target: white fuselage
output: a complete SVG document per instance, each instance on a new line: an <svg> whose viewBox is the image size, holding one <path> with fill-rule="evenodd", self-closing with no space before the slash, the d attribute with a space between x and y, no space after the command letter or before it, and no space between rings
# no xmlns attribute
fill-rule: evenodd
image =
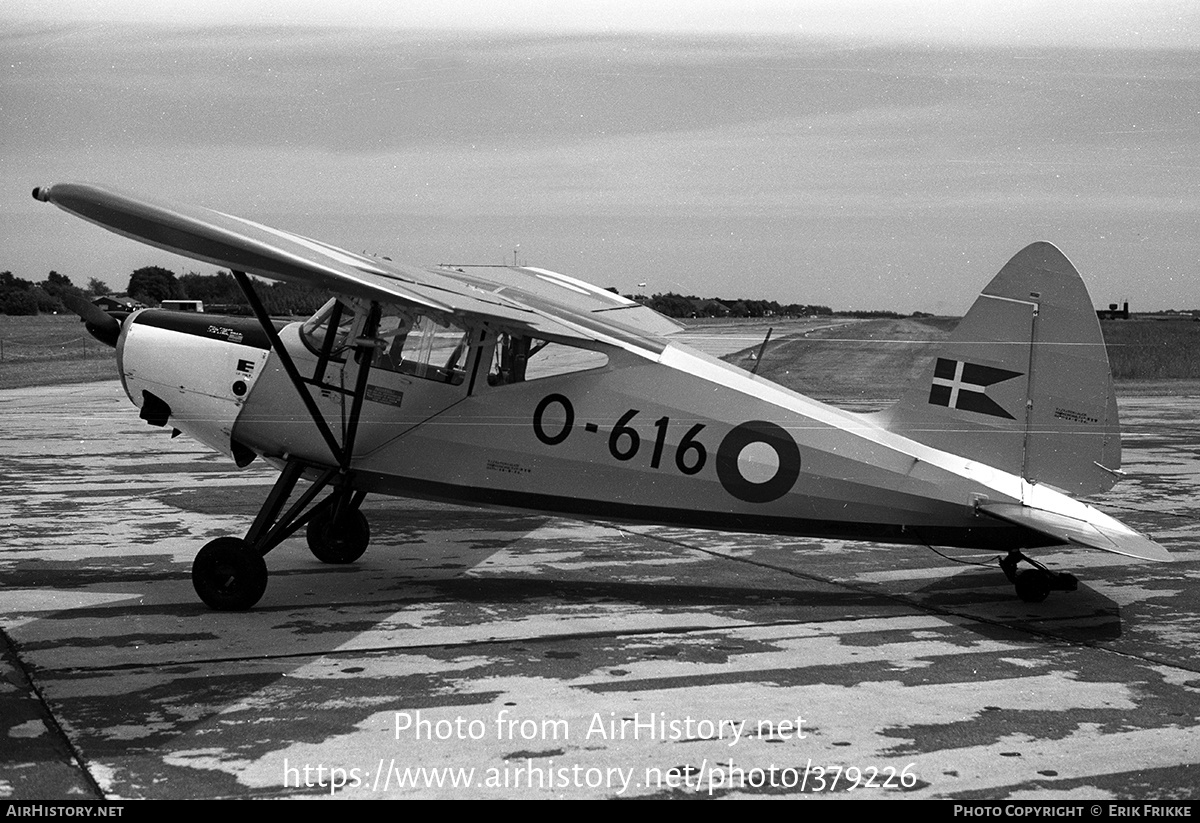
<svg viewBox="0 0 1200 823"><path fill-rule="evenodd" d="M497 386L484 379L496 339L484 334L464 357L458 382L442 382L375 368L370 371L354 453L355 486L373 492L534 509L589 518L661 522L715 529L971 546L1043 545L1046 539L976 513L976 505L989 502L1020 503L1034 493L1060 507L1084 505L1016 477L889 432L867 417L830 407L684 347L670 344L657 351L598 344L606 365ZM293 457L321 466L336 463L280 363L251 320L145 311L128 321L118 349L125 389L145 417L148 394L169 406L170 424L230 457L258 454L278 465ZM359 364L347 356L328 359L322 373L305 385L333 432L345 432ZM320 354L305 344L295 323L280 330L281 339L304 376L313 376Z"/></svg>

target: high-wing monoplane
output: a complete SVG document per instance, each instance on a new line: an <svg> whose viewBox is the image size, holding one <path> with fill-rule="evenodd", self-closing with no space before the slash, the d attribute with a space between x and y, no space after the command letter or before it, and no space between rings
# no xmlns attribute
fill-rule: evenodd
<svg viewBox="0 0 1200 823"><path fill-rule="evenodd" d="M97 309L78 308L94 334L115 346L123 387L150 425L175 427L244 466L259 457L282 472L244 537L218 537L199 550L191 571L196 592L213 609L248 609L268 586L265 555L303 527L314 556L327 563L352 563L367 549L371 531L360 506L368 494L410 496L486 506L516 507L581 518L669 524L708 529L994 550L1021 599L1033 602L1078 585L1074 575L1051 571L1024 553L1065 543L1159 562L1171 557L1160 545L1075 497L1107 491L1118 478L1121 452L1118 413L1104 340L1086 288L1068 258L1048 242L1031 244L1004 265L933 358L923 379L886 411L863 415L831 407L689 348L673 338L681 326L630 299L553 271L516 265L413 267L343 249L209 209L165 204L89 185L60 184L34 189L34 197L124 236L232 270L255 314L254 319L145 309L116 319ZM321 287L337 295L311 318L278 327L266 313L251 275Z"/></svg>

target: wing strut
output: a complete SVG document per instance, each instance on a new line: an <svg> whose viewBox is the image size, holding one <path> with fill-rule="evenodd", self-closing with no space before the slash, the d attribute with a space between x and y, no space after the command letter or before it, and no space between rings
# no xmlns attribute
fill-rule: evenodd
<svg viewBox="0 0 1200 823"><path fill-rule="evenodd" d="M311 395L304 387L303 379L284 345L283 345L271 320L245 272L233 271L232 274L249 302L260 325L269 339L273 351L279 358L284 369L336 462L341 466L348 465L348 455L337 441Z"/></svg>

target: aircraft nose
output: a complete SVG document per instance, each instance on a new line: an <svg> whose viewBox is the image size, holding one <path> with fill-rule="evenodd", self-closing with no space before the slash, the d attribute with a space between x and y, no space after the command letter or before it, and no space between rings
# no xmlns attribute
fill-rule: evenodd
<svg viewBox="0 0 1200 823"><path fill-rule="evenodd" d="M33 198L41 202L49 202L49 191L51 187L47 186L43 186L41 187L33 187L32 194Z"/></svg>

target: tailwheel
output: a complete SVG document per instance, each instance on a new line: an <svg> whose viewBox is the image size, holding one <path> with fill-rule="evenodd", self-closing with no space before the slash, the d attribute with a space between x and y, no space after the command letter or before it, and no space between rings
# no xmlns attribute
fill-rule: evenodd
<svg viewBox="0 0 1200 823"><path fill-rule="evenodd" d="M1036 568L1021 571L1017 576L1014 585L1018 596L1023 602L1032 603L1038 603L1044 601L1050 592L1050 578L1046 572Z"/></svg>
<svg viewBox="0 0 1200 823"><path fill-rule="evenodd" d="M1072 574L1052 571L1040 563L1025 556L1018 550L1011 550L1008 555L1000 560L1000 566L1010 581L1014 584L1017 595L1023 602L1038 603L1043 602L1051 591L1075 591L1078 587L1078 579ZM1035 568L1018 571L1016 567L1020 561L1025 561Z"/></svg>
<svg viewBox="0 0 1200 823"><path fill-rule="evenodd" d="M358 509L344 511L340 517L335 517L334 507L330 507L316 513L309 522L306 533L308 545L314 556L322 562L332 564L346 564L354 562L363 555L370 542L370 531L367 519Z"/></svg>
<svg viewBox="0 0 1200 823"><path fill-rule="evenodd" d="M240 538L224 537L209 542L198 553L192 565L192 583L199 597L212 609L224 611L246 610L255 605L265 592L267 586L268 574L264 558L249 544Z"/></svg>

